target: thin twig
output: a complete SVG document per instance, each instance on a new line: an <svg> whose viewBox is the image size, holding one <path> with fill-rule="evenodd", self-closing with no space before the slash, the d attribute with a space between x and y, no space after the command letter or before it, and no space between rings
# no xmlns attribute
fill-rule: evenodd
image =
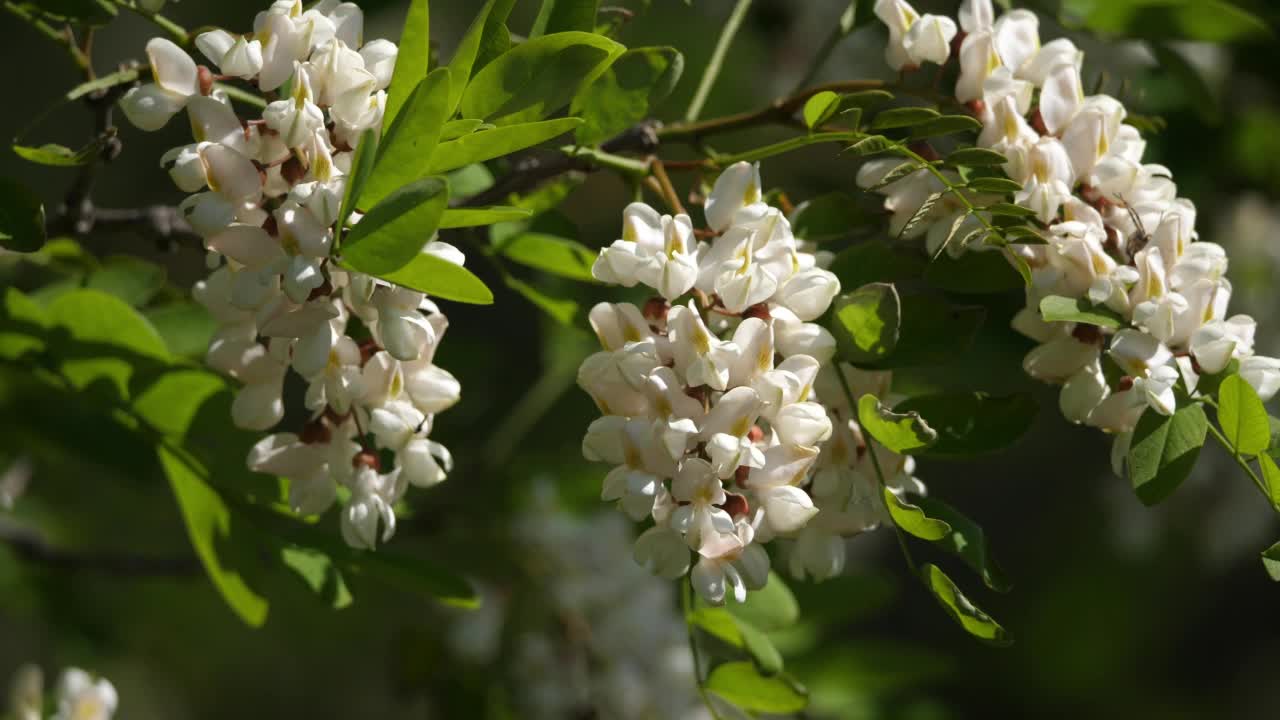
<svg viewBox="0 0 1280 720"><path fill-rule="evenodd" d="M685 122L692 123L696 121L721 70L726 55L753 0L738 0L722 30L711 57L704 71L698 87L685 115Z"/></svg>
<svg viewBox="0 0 1280 720"><path fill-rule="evenodd" d="M656 132L660 141L681 141L694 143L705 137L746 128L774 124L791 124L794 114L800 110L808 99L821 92L830 91L839 93L879 89L885 88L885 83L877 80L852 80L815 86L776 100L769 105L758 110L730 115L705 121L676 123L658 128Z"/></svg>
<svg viewBox="0 0 1280 720"><path fill-rule="evenodd" d="M202 572L200 564L194 556L153 556L128 553L84 552L57 547L50 544L34 530L8 525L0 525L0 541L6 545L19 557L26 561L57 569L131 578L196 575Z"/></svg>

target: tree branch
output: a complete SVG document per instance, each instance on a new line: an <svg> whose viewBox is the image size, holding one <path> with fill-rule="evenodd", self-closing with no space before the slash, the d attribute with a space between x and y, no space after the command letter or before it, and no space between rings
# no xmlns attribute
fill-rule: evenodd
<svg viewBox="0 0 1280 720"><path fill-rule="evenodd" d="M7 545L17 556L26 561L57 569L134 578L142 577L181 576L197 575L202 572L199 561L194 556L147 556L128 553L82 552L52 546L35 531L24 528L0 524L0 541Z"/></svg>
<svg viewBox="0 0 1280 720"><path fill-rule="evenodd" d="M659 141L672 141L695 142L705 137L756 126L775 124L790 124L794 116L812 96L824 91L851 92L885 88L885 82L874 80L852 80L815 86L776 100L767 107L756 110L693 123L677 123L657 128L657 134Z"/></svg>

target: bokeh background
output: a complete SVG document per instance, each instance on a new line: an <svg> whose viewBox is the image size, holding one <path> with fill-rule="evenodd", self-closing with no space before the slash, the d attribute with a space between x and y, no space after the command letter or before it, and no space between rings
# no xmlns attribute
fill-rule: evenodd
<svg viewBox="0 0 1280 720"><path fill-rule="evenodd" d="M393 542L462 570L485 589L485 609L468 615L378 586L352 588L356 603L334 611L284 572L265 578L273 606L265 628L250 630L226 609L196 564L168 489L148 453L82 418L74 405L34 406L20 374L0 375L0 460L28 459L31 483L0 528L35 529L52 544L86 553L132 553L165 560L166 572L133 574L36 562L0 542L0 682L24 662L93 668L117 683L124 719L610 717L621 696L650 717L675 717L691 691L678 674L683 636L672 587L636 575L627 547L629 529L596 499L604 468L581 461L579 440L596 409L572 383L578 361L594 347L588 333L556 324L514 292L475 254L476 270L496 291L493 307L445 305L452 325L436 361L461 379L465 401L439 418L432 436L449 446L460 463L445 485L410 494L412 509ZM1017 295L988 297L989 320L975 347L943 371L904 373L898 387L1035 391L1044 410L1014 451L973 463L923 463L919 473L932 491L983 524L1015 589L1003 596L972 588L975 599L1016 636L1012 648L983 647L956 628L905 570L890 533L852 538L847 577L818 586L794 583L806 622L778 640L793 672L814 692L813 718L1280 718L1280 589L1263 572L1257 553L1280 537L1275 516L1222 454L1208 447L1192 479L1161 507L1145 508L1109 470L1107 438L1060 420L1053 391L1028 382L1017 367L1029 345L1006 328ZM1236 310L1259 318L1261 353L1280 354L1277 279L1280 255L1280 43L1274 34L1234 34L1230 14L1177 10L1206 3L1065 0L1040 4L1044 39L1068 34L1086 51L1085 76L1141 114L1165 118L1168 127L1151 138L1147 157L1172 169L1182 192L1198 206L1200 235L1229 249ZM703 117L755 108L792 90L846 2L835 0L756 0ZM79 79L76 69L48 41L7 15L0 24L1 137L10 138ZM618 37L627 46L673 45L685 53L687 73L659 115L678 119L732 4L726 0L627 0L635 14ZM180 198L156 162L163 150L183 142L181 122L153 135L122 128L123 154L104 170L94 198L102 206L166 205ZM583 179L557 213L539 221L594 248L612 242L628 190L617 179L599 172ZM823 145L764 162L764 181L797 201L833 190L852 190L856 164ZM83 245L93 255L137 254L163 264L174 287L185 289L204 272L202 254L190 247L124 233L87 237ZM867 27L844 40L817 79L883 78L883 30ZM165 9L179 23L247 29L261 2L184 0ZM99 70L140 55L153 27L125 14L98 37L93 56ZM28 182L55 208L73 172L28 164L0 151L0 174ZM446 58L480 2L434 0L432 37ZM87 112L71 104L42 119L31 139L77 145L91 130ZM620 673L616 688L589 680L614 660L588 649L584 634L653 659ZM1168 32L1200 81L1156 64L1141 35ZM31 290L65 278L46 267L8 259L0 283ZM366 2L367 36L396 38L405 3ZM527 278L586 307L608 291ZM745 148L783 136L764 128L719 140L719 149ZM517 34L529 26L538 3L519 0L509 25ZM1280 15L1269 2L1245 3L1271 27ZM80 422L75 441L39 428ZM955 2L920 2L917 8L951 13ZM1102 32L1057 20L1060 10ZM483 236L453 238L466 251Z"/></svg>

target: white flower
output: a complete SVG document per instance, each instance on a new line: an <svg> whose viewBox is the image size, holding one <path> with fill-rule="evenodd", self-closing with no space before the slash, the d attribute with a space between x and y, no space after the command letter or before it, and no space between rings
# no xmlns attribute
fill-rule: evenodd
<svg viewBox="0 0 1280 720"><path fill-rule="evenodd" d="M738 212L743 209L762 202L762 189L758 163L738 162L725 169L716 180L705 202L704 210L709 228L717 232L721 232L729 228Z"/></svg>
<svg viewBox="0 0 1280 720"><path fill-rule="evenodd" d="M57 710L52 720L109 720L114 714L118 704L117 692L112 684L104 678L94 678L84 671L77 668L69 668L63 672L57 683L56 694Z"/></svg>
<svg viewBox="0 0 1280 720"><path fill-rule="evenodd" d="M671 515L670 526L684 535L689 546L705 557L716 557L741 546L733 520L727 512L719 507L726 502L727 497L720 480L709 463L696 457L685 461L674 478L671 491L674 498L681 503Z"/></svg>
<svg viewBox="0 0 1280 720"><path fill-rule="evenodd" d="M902 46L911 64L917 66L930 62L941 65L946 62L950 54L951 42L957 31L954 21L944 16L926 14L913 23L902 40Z"/></svg>
<svg viewBox="0 0 1280 720"><path fill-rule="evenodd" d="M1280 389L1280 359L1254 355L1241 360L1239 373L1254 389L1264 402L1268 401L1275 396Z"/></svg>
<svg viewBox="0 0 1280 720"><path fill-rule="evenodd" d="M403 489L397 488L398 480L396 472L385 475L366 465L357 470L352 481L351 497L341 515L341 532L347 544L354 548L373 550L377 544L379 521L383 527L381 542L386 543L395 533L396 519L393 507Z"/></svg>

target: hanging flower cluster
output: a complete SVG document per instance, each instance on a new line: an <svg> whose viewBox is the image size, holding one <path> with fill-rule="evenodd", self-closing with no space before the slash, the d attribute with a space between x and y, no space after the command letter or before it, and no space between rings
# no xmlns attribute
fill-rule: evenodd
<svg viewBox="0 0 1280 720"><path fill-rule="evenodd" d="M1068 38L1040 44L1037 16L1017 9L996 18L990 0L964 0L959 13L960 34L951 19L919 14L904 0L878 0L875 10L891 31L887 59L898 70L930 62L946 65L955 46L960 71L954 95L984 123L977 144L1005 155L1004 172L1022 187L1013 200L1034 213L1045 244L1014 244L1009 247L1032 269L1026 308L1015 317L1014 328L1041 344L1024 358L1024 369L1036 379L1061 385L1060 406L1067 419L1118 434L1117 457L1124 457L1132 431L1147 409L1168 416L1178 409L1174 387L1180 378L1192 393L1202 375L1222 373L1232 362L1264 401L1280 391L1280 360L1253 354L1254 320L1246 315L1226 315L1232 286L1225 276L1228 260L1221 245L1197 241L1195 206L1181 198L1167 168L1141 162L1146 144L1135 127L1127 124L1124 104L1107 95L1084 95L1081 77L1083 54ZM922 168L884 186L885 206L904 227L931 195L945 190L936 177ZM1073 322L1045 322L1040 312L1041 301L1052 296L1083 301L1118 318L1118 329ZM935 252L950 233L957 208L939 202L906 235L927 234ZM869 162L858 175L862 187L876 186L900 160L882 159Z"/></svg>
<svg viewBox="0 0 1280 720"><path fill-rule="evenodd" d="M766 582L770 559L759 543L800 533L820 511L808 485L823 442L832 436L832 422L812 391L821 365L834 355L835 339L816 323L840 289L836 276L819 266L815 255L800 248L783 213L763 202L758 167L739 162L721 173L705 204L711 242L699 241L688 215L666 216L639 202L624 209L622 238L601 252L592 272L599 280L629 286L644 284L660 293L643 306L602 303L593 308L589 318L605 350L585 359L577 379L605 415L591 424L583 443L585 457L617 466L606 477L602 494L636 521L651 517L655 524L636 541L636 559L659 575L674 578L691 571L690 549L699 557L691 572L696 590L709 602L722 603L727 595L743 600L747 591Z"/></svg>
<svg viewBox="0 0 1280 720"><path fill-rule="evenodd" d="M428 439L435 414L453 406L461 392L455 377L432 362L447 325L446 317L422 294L336 266L334 235L354 149L364 131L380 127L398 48L384 39L363 43L363 15L355 4L323 0L304 11L299 0L279 0L255 18L253 33L236 35L220 29L198 35L196 46L218 69L218 76L166 39L153 39L146 45L154 82L131 90L120 102L125 114L141 129L156 130L185 107L196 141L168 152L162 162L179 188L192 194L179 206L185 218L206 243L212 273L192 291L220 325L207 352L207 364L243 383L232 404L233 421L242 428L266 431L284 419L283 384L290 367L307 383L305 402L310 417L301 433L270 434L254 447L247 460L252 469L289 478L291 506L301 514L322 513L335 503L340 487L350 491L340 519L344 537L351 546L369 548L392 537L395 527L394 506L409 485L425 487L441 482L452 463L446 448ZM242 119L214 81L250 82L271 100L259 118ZM464 255L448 244L432 241L423 250L461 266Z"/></svg>
<svg viewBox="0 0 1280 720"><path fill-rule="evenodd" d="M112 683L104 678L95 678L86 671L72 667L63 671L57 682L54 699L55 713L50 720L111 720L118 706L118 695ZM16 720L43 720L45 706L43 673L36 665L27 665L19 668L11 683L9 716Z"/></svg>

